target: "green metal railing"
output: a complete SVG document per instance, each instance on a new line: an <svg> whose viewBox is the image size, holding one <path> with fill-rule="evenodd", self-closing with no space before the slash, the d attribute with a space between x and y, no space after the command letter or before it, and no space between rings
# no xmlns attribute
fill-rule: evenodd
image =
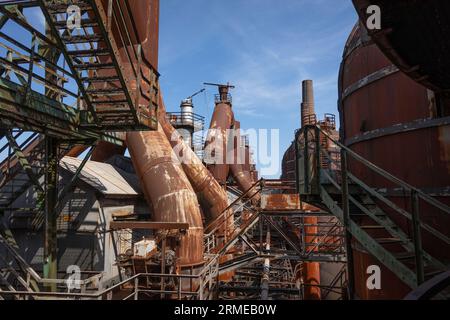
<svg viewBox="0 0 450 320"><path fill-rule="evenodd" d="M422 237L425 230L436 238L449 249L450 238L435 228L422 220L421 214L423 206L445 215L450 214L450 207L377 166L334 139L329 133L314 125L310 125L303 128L296 133L297 169L297 187L301 195L315 197L343 222L348 232L355 238L372 254L412 288L420 285L425 279L425 267L428 265L444 271L448 268L444 263L433 257L423 249ZM414 270L398 260L393 253L389 252L355 222L351 219L350 210L351 205L374 220L390 233L399 237L403 242L403 247L414 254ZM387 183L396 185L404 191L405 199L409 199L409 209L401 207L359 178L349 170L348 164L349 159L359 164L383 178ZM361 191L369 198L374 200L372 204L377 206L378 213L386 211L400 215L412 223L412 240L398 227L390 219L389 214L386 214L384 219L379 218L360 198ZM319 141L324 138L340 151L340 159L334 159ZM330 186L334 187L340 195L340 206L329 192ZM324 156L335 169L324 169L321 165L321 160ZM352 250L348 243L347 253ZM381 204L385 210L379 209ZM354 192L356 186L359 192Z"/></svg>

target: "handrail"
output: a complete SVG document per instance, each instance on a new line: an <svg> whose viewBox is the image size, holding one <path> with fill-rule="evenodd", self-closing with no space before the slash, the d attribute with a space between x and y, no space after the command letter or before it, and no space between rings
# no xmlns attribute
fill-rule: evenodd
<svg viewBox="0 0 450 320"><path fill-rule="evenodd" d="M146 277L171 278L188 279L194 279L201 278L211 271L211 266L217 262L217 255L214 255L213 258L208 261L199 274L195 275L185 274L173 274L151 273L139 273L97 293L74 293L52 292L39 292L17 291L1 291L0 296L4 294L9 295L43 296L51 297L84 298L88 298L97 299L117 289L130 282L134 281L135 285L139 278ZM191 294L199 295L199 291L203 289L200 285L196 292L176 291L172 293ZM161 292L160 290L155 290L156 293ZM181 289L181 285L179 282L179 286ZM147 290L139 290L141 291L149 291ZM136 287L135 290L138 290Z"/></svg>
<svg viewBox="0 0 450 320"><path fill-rule="evenodd" d="M7 240L0 234L0 244L2 244L14 258L17 262L23 269L32 279L38 283L43 284L65 284L67 279L46 279L41 277L17 252L13 247L11 247ZM84 280L80 280L80 285L85 286L95 281L94 279L98 278L98 274L94 276Z"/></svg>
<svg viewBox="0 0 450 320"><path fill-rule="evenodd" d="M261 179L256 182L246 191L239 197L236 199L222 211L220 215L219 215L212 221L210 223L205 229L205 234L209 234L216 231L220 225L219 226L215 226L215 225L218 221L219 220L223 218L225 222L229 218L228 216L224 217L222 215L227 214L232 215L228 211L246 196L250 193L250 191L254 189L258 184L262 184L264 180L262 177ZM261 191L262 190L258 190L250 197L246 200L246 202L250 201L255 195ZM210 227L214 227L213 230L209 231Z"/></svg>
<svg viewBox="0 0 450 320"><path fill-rule="evenodd" d="M421 190L411 185L397 177L382 169L376 165L361 156L355 152L338 141L334 140L329 134L317 126L313 126L314 128L318 128L321 133L325 135L328 139L345 151L351 156L388 180L401 186L405 189L409 191L413 191L417 193L423 200L436 207L448 214L450 214L450 207L428 195Z"/></svg>
<svg viewBox="0 0 450 320"><path fill-rule="evenodd" d="M392 182L402 187L409 192L417 194L420 197L425 201L448 214L450 214L450 207L429 196L419 189L407 183L375 165L355 152L334 139L325 131L318 126L310 126L318 129L320 133L326 136L329 140L342 149L354 158L374 171ZM409 220L415 219L414 215L396 205L391 201L382 195L372 189L355 176L348 172L347 174L349 178L365 190L387 205L392 209ZM440 232L428 224L418 221L419 226L431 233L445 243L450 244L450 238ZM330 161L333 161L326 151L321 148L321 152L325 154ZM326 174L329 179L330 177Z"/></svg>
<svg viewBox="0 0 450 320"><path fill-rule="evenodd" d="M421 190L413 186L384 170L361 156L335 139L325 130L318 125L308 125L296 132L296 140L299 140L301 134L305 135L305 153L304 158L311 157L311 151L307 149L310 143L314 142L315 146L313 150L315 156L314 160L314 164L308 164L317 171L312 173L315 180L319 186L323 183L322 180L323 177L332 183L336 188L342 192L343 207L340 218L346 225L347 229L353 222L349 218L349 204L344 201L352 200L358 207L362 207L351 195L348 190L348 182L352 181L369 195L380 201L388 207L412 222L412 244L414 252L416 270L414 274L416 285L421 284L424 280L424 260L425 256L429 261L434 260L430 255L426 253L422 247L422 229L427 231L434 236L445 243L450 245L450 238L437 230L428 224L421 221L419 207L419 203L420 199L446 214L450 214L450 207L425 193ZM394 184L404 189L410 200L411 208L406 210L397 205L349 172L347 166L347 157L348 155L377 174ZM323 167L323 154L331 163L335 163L339 160L332 158L324 147L324 137L333 143L336 148L340 148L340 171L342 182L338 183L331 177L331 173ZM308 130L314 130L313 140L309 141ZM325 188L320 187L318 192L323 193ZM401 271L405 264L402 265L399 272L406 272L406 270ZM379 222L381 226L385 225Z"/></svg>

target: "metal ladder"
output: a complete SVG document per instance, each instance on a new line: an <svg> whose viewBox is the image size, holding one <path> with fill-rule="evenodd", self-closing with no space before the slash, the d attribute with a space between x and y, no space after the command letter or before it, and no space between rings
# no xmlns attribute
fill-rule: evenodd
<svg viewBox="0 0 450 320"><path fill-rule="evenodd" d="M96 124L103 129L113 130L157 129L158 85L159 74L145 58L140 45L136 45L132 39L137 39L137 32L134 28L128 30L126 18L130 19L134 27L127 3L112 0L108 1L108 7L106 13L101 0L40 0L39 4L73 74L83 98L85 106L89 112L85 117L93 117ZM67 23L69 15L67 11L70 5L78 6L81 15L80 28L74 29ZM122 43L118 43L113 36L113 31L118 34ZM123 60L125 54L127 60Z"/></svg>

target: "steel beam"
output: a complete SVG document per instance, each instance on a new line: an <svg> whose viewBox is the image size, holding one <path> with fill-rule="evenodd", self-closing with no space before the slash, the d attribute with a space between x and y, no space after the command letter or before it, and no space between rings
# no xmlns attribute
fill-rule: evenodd
<svg viewBox="0 0 450 320"><path fill-rule="evenodd" d="M51 279L57 279L57 219L58 215L56 211L56 206L58 194L57 186L58 182L58 141L55 139L50 137L46 137L45 145L46 157L45 182L45 225L44 248L44 278ZM56 289L56 284L50 284L49 289L54 292Z"/></svg>
<svg viewBox="0 0 450 320"><path fill-rule="evenodd" d="M128 229L137 230L141 229L142 230L185 230L189 229L189 223L165 222L161 222L139 221L110 221L110 229L115 230Z"/></svg>

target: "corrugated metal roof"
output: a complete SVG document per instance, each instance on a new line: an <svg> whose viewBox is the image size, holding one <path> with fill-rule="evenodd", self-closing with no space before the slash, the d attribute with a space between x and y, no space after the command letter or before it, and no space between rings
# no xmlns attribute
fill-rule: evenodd
<svg viewBox="0 0 450 320"><path fill-rule="evenodd" d="M120 169L116 169L112 165L93 161L87 161L80 174L79 178L106 196L137 196L141 193L133 178L128 174L122 174ZM65 156L60 162L60 167L72 173L74 173L80 165L82 161L81 159Z"/></svg>

